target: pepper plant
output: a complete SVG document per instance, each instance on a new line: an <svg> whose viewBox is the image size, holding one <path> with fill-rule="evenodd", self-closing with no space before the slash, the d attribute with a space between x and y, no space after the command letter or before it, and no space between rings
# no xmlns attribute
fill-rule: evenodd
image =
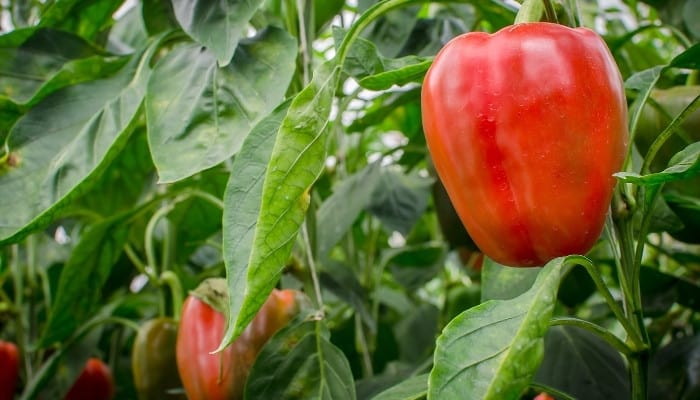
<svg viewBox="0 0 700 400"><path fill-rule="evenodd" d="M533 399L658 399L695 398L700 391L695 368L699 354L700 264L700 84L700 6L697 1L456 0L452 1L170 0L8 0L0 4L0 292L0 340L16 347L19 373L0 369L0 381L14 388L9 398L64 399L89 359L104 359L113 376L115 398L186 397L181 380L151 374L176 359L176 332L208 330L203 318L180 318L185 298L204 282L226 282L217 292L217 339L203 357L230 352L232 343L256 343L225 384L246 399ZM300 292L299 310L258 337L248 324L287 313L262 306L277 289ZM177 366L188 381L222 382L223 366L204 377L195 362ZM499 50L449 47L463 36L507 43ZM501 256L521 252L522 243L539 250L525 259ZM590 38L602 59L581 50ZM167 332L151 331L156 321L166 321ZM436 135L450 138L436 146Z"/></svg>

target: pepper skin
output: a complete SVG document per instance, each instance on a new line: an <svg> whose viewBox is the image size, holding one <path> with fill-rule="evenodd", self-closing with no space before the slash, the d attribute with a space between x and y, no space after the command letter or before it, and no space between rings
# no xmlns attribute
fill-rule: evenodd
<svg viewBox="0 0 700 400"><path fill-rule="evenodd" d="M163 317L147 321L138 332L132 348L132 370L135 388L140 400L159 399L187 399L183 392L178 393L177 389L182 389L182 385L177 368L175 350L178 327L177 322L170 318Z"/></svg>
<svg viewBox="0 0 700 400"><path fill-rule="evenodd" d="M558 256L587 253L600 236L615 184L613 174L621 168L628 142L626 100L621 75L603 39L587 28L571 28L549 23L523 23L504 28L494 34L471 32L454 38L440 51L426 75L422 90L422 112L425 135L435 167L467 231L483 253L499 263L511 266L539 266Z"/></svg>
<svg viewBox="0 0 700 400"><path fill-rule="evenodd" d="M205 298L200 298L193 294L185 300L181 316L176 348L177 364L185 391L190 400L236 400L243 399L245 383L250 369L261 348L274 333L287 324L298 311L298 305L295 291L274 289L251 323L234 343L218 354L209 354L218 347L223 337L225 326L225 318L223 313L215 309L211 304L217 303L222 304L220 299L214 302L207 303ZM225 292L225 282L222 290L212 291L220 296Z"/></svg>
<svg viewBox="0 0 700 400"><path fill-rule="evenodd" d="M110 369L104 362L96 358L90 358L87 362L83 370L66 395L64 400L110 400L114 398L115 390L115 383Z"/></svg>
<svg viewBox="0 0 700 400"><path fill-rule="evenodd" d="M0 340L0 400L12 400L14 397L19 378L20 367L19 362L19 352L17 347L14 343Z"/></svg>

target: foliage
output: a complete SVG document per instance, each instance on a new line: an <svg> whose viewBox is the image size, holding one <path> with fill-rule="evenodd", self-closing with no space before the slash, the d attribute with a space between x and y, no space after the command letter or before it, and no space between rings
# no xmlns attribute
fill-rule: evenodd
<svg viewBox="0 0 700 400"><path fill-rule="evenodd" d="M157 317L178 317L184 294L209 277L226 277L228 323L221 349L241 335L274 287L303 290L311 300L310 311L281 329L262 349L247 380L246 398L353 399L531 398L543 391L564 398L694 398L699 393L696 367L700 303L700 132L698 74L700 67L700 4L696 1L547 1L546 18L594 29L605 39L625 80L631 143L618 183L604 234L589 253L556 259L541 268L516 269L484 261L465 231L454 229L455 213L442 198L423 136L420 102L421 81L436 54L451 38L468 31L494 32L514 22L518 6L514 1L326 0L206 1L156 0L42 1L10 0L0 3L0 340L17 343L22 362L17 398L63 398L90 357L105 359L114 375L117 399L137 399L131 370L132 347L138 326ZM668 105L659 93L682 85L698 89L679 105Z"/></svg>

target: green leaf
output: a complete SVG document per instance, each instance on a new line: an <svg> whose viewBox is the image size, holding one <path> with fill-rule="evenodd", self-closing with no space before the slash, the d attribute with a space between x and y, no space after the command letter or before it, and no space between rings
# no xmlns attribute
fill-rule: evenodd
<svg viewBox="0 0 700 400"><path fill-rule="evenodd" d="M381 166L377 163L371 163L359 172L348 177L335 186L333 194L324 201L317 211L317 219L318 254L320 259L326 258L333 247L345 234L363 210L371 203L373 195L377 189L380 179Z"/></svg>
<svg viewBox="0 0 700 400"><path fill-rule="evenodd" d="M278 281L304 219L309 202L309 189L322 171L326 155L327 130L333 97L336 89L339 70L334 60L329 60L317 69L312 82L294 98L278 132L269 165L265 173L260 210L254 232L253 245L248 257L235 260L236 265L227 265L227 275L231 301L229 322L222 346L227 345L241 333L251 320ZM248 265L247 271L238 267ZM238 254L248 253L242 249Z"/></svg>
<svg viewBox="0 0 700 400"><path fill-rule="evenodd" d="M64 0L51 2L41 15L40 26L53 28L74 33L88 40L93 42L97 41L99 34L106 31L111 25L113 21L112 17L122 4L124 0Z"/></svg>
<svg viewBox="0 0 700 400"><path fill-rule="evenodd" d="M417 290L426 283L434 278L443 267L443 263L446 253L446 249L443 243L439 242L428 242L415 245L406 246L393 250L387 251L387 263L390 267L390 270L396 281L409 290Z"/></svg>
<svg viewBox="0 0 700 400"><path fill-rule="evenodd" d="M13 31L0 37L0 93L6 96L16 103L31 106L47 95L65 86L105 77L117 71L129 59L116 57L102 58L96 49L81 38L69 33L48 29L26 28Z"/></svg>
<svg viewBox="0 0 700 400"><path fill-rule="evenodd" d="M353 44L347 56L343 69L349 74L359 79L360 86L372 90L385 90L394 85L404 85L411 82L420 82L432 63L432 58L413 56L407 56L396 59L385 58L379 52L375 44L365 39L357 38ZM343 29L334 27L333 34L337 46L341 43L346 33Z"/></svg>
<svg viewBox="0 0 700 400"><path fill-rule="evenodd" d="M427 392L428 374L422 374L410 378L384 391L373 397L371 400L417 400L422 399L426 396Z"/></svg>
<svg viewBox="0 0 700 400"><path fill-rule="evenodd" d="M263 0L222 0L218 1L204 0L173 0L174 13L184 31L195 40L212 51L218 61L220 67L224 67L229 64L240 40L244 35L249 21Z"/></svg>
<svg viewBox="0 0 700 400"><path fill-rule="evenodd" d="M418 172L406 174L399 170L392 168L384 168L377 186L372 196L368 211L381 220L385 227L391 231L397 231L403 235L407 235L426 209L431 193L433 179L420 176Z"/></svg>
<svg viewBox="0 0 700 400"><path fill-rule="evenodd" d="M488 257L484 257L482 272L482 287L481 300L504 300L511 299L529 290L539 274L539 268L522 268L510 267L499 264L492 260Z"/></svg>
<svg viewBox="0 0 700 400"><path fill-rule="evenodd" d="M696 69L700 69L700 43L696 43L674 58L668 66L679 68Z"/></svg>
<svg viewBox="0 0 700 400"><path fill-rule="evenodd" d="M535 376L534 381L562 391L578 399L602 400L615 399L630 399L630 385L625 363L621 355L615 349L602 339L587 330L570 326L552 326L545 336L545 351L543 361Z"/></svg>
<svg viewBox="0 0 700 400"><path fill-rule="evenodd" d="M12 166L4 165L0 171L0 189L4 198L0 205L0 243L16 240L31 230L51 222L57 210L85 191L88 187L106 168L126 144L141 106L150 72L148 61L157 44L157 40L145 53L137 55L112 78L89 82L67 87L45 98L20 119L11 130L7 142L11 157L15 160Z"/></svg>
<svg viewBox="0 0 700 400"><path fill-rule="evenodd" d="M429 381L428 399L454 399L461 398L509 400L517 399L528 386L542 359L544 347L544 336L548 328L556 299L556 293L561 277L561 271L565 258L558 258L550 262L541 270L532 288L518 297L508 300L490 300L459 315L448 324L438 339L434 362Z"/></svg>
<svg viewBox="0 0 700 400"><path fill-rule="evenodd" d="M435 339L438 333L439 327L439 311L435 305L424 303L414 309L410 314L406 315L397 323L393 327L400 354L400 360L413 365L418 365L433 354L435 343Z"/></svg>
<svg viewBox="0 0 700 400"><path fill-rule="evenodd" d="M275 334L264 346L253 365L246 386L245 399L323 399L332 400L341 399L354 400L356 396L353 378L349 363L342 352L329 341L329 333L323 321L308 319L295 319L292 323Z"/></svg>
<svg viewBox="0 0 700 400"><path fill-rule="evenodd" d="M319 274L319 280L322 288L332 293L337 297L352 306L362 319L365 324L372 332L376 332L376 323L366 305L368 302L366 290L362 286L353 270L346 265L332 260L322 263L322 268Z"/></svg>
<svg viewBox="0 0 700 400"><path fill-rule="evenodd" d="M175 49L159 61L149 82L146 100L146 111L148 119L149 140L154 161L159 172L160 182L171 182L179 180L216 165L237 153L244 139L257 122L275 108L282 100L295 69L296 45L294 39L281 29L270 28L260 32L258 36L241 42L231 63L226 68L218 68L212 53L196 44L188 44Z"/></svg>
<svg viewBox="0 0 700 400"><path fill-rule="evenodd" d="M52 306L39 346L46 347L70 337L81 324L89 319L102 302L102 287L110 274L112 266L116 263L122 253L122 249L127 240L129 227L125 224L125 220L132 215L132 211L97 223L85 231L76 247L71 254L62 270L55 299Z"/></svg>
<svg viewBox="0 0 700 400"><path fill-rule="evenodd" d="M690 178L700 174L700 142L696 142L689 145L671 158L669 162L669 167L660 172L642 175L636 173L622 172L613 175L618 177L621 181L645 186L654 185Z"/></svg>
<svg viewBox="0 0 700 400"><path fill-rule="evenodd" d="M385 90L395 85L401 86L413 82L420 82L429 68L432 64L432 59L412 56L409 56L398 59L385 61L384 71L362 78L359 82L360 86L372 90Z"/></svg>
<svg viewBox="0 0 700 400"><path fill-rule="evenodd" d="M289 108L290 102L286 102L279 107L255 126L244 142L240 152L234 160L231 173L223 196L224 206L222 223L223 227L223 251L227 272L227 278L230 291L229 299L239 297L236 293L243 293L246 286L247 272L261 206L264 179L271 157L276 138L282 122Z"/></svg>

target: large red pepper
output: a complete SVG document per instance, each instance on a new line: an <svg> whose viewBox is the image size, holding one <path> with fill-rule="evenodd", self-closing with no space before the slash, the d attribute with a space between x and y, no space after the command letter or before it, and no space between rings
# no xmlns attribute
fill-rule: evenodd
<svg viewBox="0 0 700 400"><path fill-rule="evenodd" d="M0 400L11 400L13 399L18 382L20 369L19 358L19 352L17 347L14 343L0 340Z"/></svg>
<svg viewBox="0 0 700 400"><path fill-rule="evenodd" d="M274 333L287 324L298 311L299 305L297 298L298 292L291 290L278 290L274 289L253 320L236 341L220 353L211 354L219 345L223 337L225 326L225 318L222 308L227 302L226 292L227 288L224 279L207 279L185 301L182 311L176 346L177 363L183 386L190 400L233 400L242 399L245 383L250 369L262 347Z"/></svg>
<svg viewBox="0 0 700 400"><path fill-rule="evenodd" d="M507 27L494 34L475 32L464 34L452 40L439 52L425 78L422 91L423 127L435 167L459 215L470 235L481 250L495 261L512 266L539 266L558 256L586 253L598 239L609 207L615 182L613 174L621 168L628 141L626 100L620 73L606 45L597 34L586 28L571 28L549 23L523 23Z"/></svg>

